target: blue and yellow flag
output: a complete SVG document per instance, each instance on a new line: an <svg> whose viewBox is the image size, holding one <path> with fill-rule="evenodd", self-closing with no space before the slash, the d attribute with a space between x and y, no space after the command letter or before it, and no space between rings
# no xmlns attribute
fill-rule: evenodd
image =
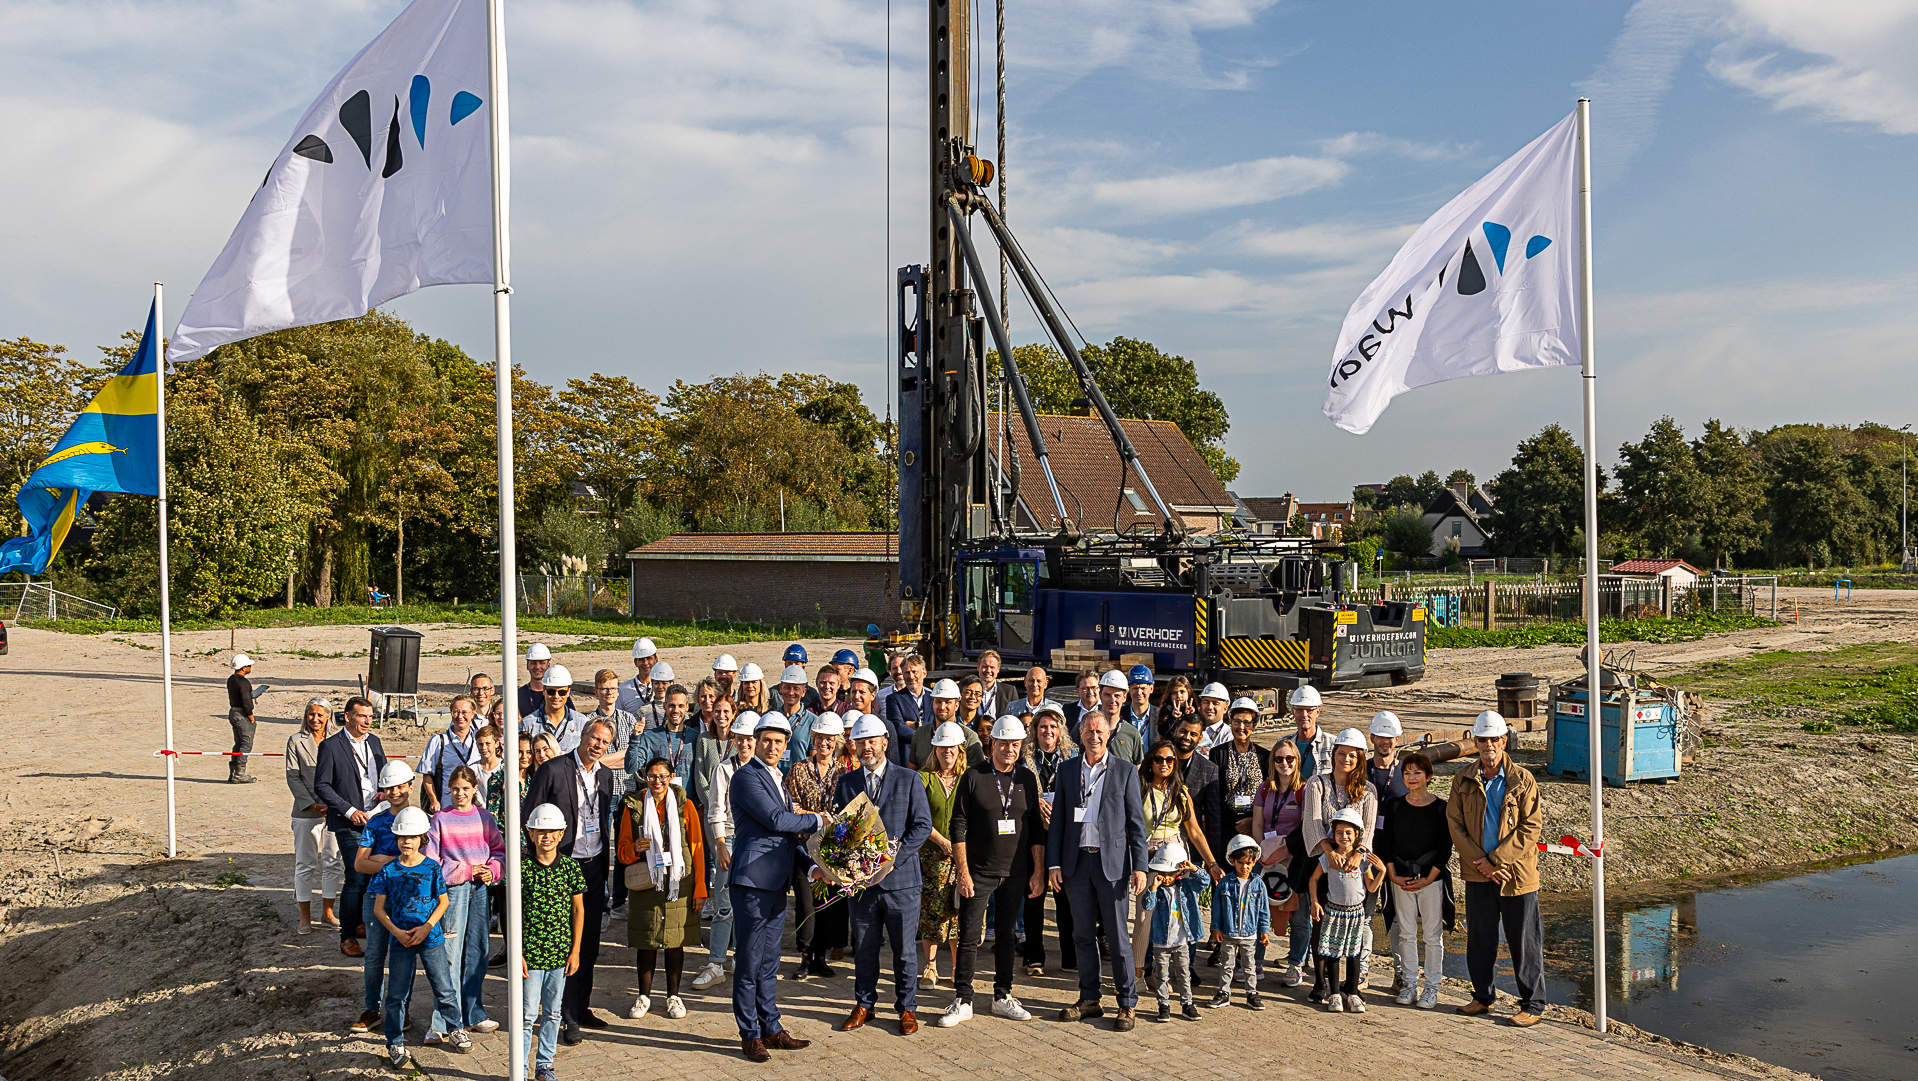
<svg viewBox="0 0 1918 1081"><path fill-rule="evenodd" d="M135 357L101 389L22 487L16 499L30 532L0 544L0 573L20 569L32 574L42 573L60 548L79 511L93 492L99 491L157 496L159 483L157 418L160 338L156 323L157 311L152 308Z"/></svg>

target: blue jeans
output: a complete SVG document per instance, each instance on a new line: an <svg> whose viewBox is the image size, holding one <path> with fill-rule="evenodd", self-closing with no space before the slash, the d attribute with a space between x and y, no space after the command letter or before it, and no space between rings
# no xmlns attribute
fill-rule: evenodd
<svg viewBox="0 0 1918 1081"><path fill-rule="evenodd" d="M365 953L363 964L364 994L364 1010L377 1011L382 1008L383 996L382 988L385 980L391 937L384 925L374 915L375 895L363 895L361 910L366 932ZM409 996L402 996L402 1003L406 1002ZM410 994L410 982L405 990ZM348 856L348 866L353 860Z"/></svg>
<svg viewBox="0 0 1918 1081"><path fill-rule="evenodd" d="M444 936L444 951L451 980L459 994L461 1023L466 1026L476 1025L485 1018L482 996L488 958L489 938L489 902L485 886L475 880L448 887L449 906L440 923ZM431 1031L443 1035L445 1031L436 1017Z"/></svg>
<svg viewBox="0 0 1918 1081"><path fill-rule="evenodd" d="M1289 932L1288 964L1295 966L1303 965L1307 959L1310 952L1313 937L1309 898L1301 898L1300 903L1290 915Z"/></svg>
<svg viewBox="0 0 1918 1081"><path fill-rule="evenodd" d="M728 885L730 874L729 869L720 869L715 858L712 864L709 881L709 894L714 904L714 917L711 924L708 963L723 966L732 942L734 919L730 892ZM733 835L726 835L725 842L728 853L732 852L735 839Z"/></svg>
<svg viewBox="0 0 1918 1081"><path fill-rule="evenodd" d="M550 1068L554 1060L561 1023L561 1011L566 979L563 968L530 971L523 979L523 1030L525 1034L525 1058L534 1059L534 1035L537 1021L538 1045L537 1059L533 1063L535 1068Z"/></svg>
<svg viewBox="0 0 1918 1081"><path fill-rule="evenodd" d="M407 1000L414 978L417 964L424 968L434 996L437 1016L432 1029L443 1032L459 1026L459 1006L457 992L448 969L444 948L436 946L405 947L393 941L388 950L389 975L385 997L383 1023L388 1046L404 1045L403 1027Z"/></svg>

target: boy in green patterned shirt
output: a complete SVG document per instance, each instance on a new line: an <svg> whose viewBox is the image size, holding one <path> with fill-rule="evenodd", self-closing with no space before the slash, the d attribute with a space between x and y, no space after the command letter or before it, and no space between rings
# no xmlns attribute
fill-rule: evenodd
<svg viewBox="0 0 1918 1081"><path fill-rule="evenodd" d="M560 1013L566 978L577 970L584 919L583 895L587 884L575 860L558 858L558 847L566 826L563 813L553 804L540 804L529 817L526 829L534 850L521 859L523 1008L527 1058L532 1058L535 1021L539 1021L535 1081L557 1081L553 1066L561 1024Z"/></svg>

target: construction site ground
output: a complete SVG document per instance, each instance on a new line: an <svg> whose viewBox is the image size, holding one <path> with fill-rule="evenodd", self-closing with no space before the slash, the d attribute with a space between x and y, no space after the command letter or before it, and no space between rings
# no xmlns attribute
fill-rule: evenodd
<svg viewBox="0 0 1918 1081"><path fill-rule="evenodd" d="M13 626L10 655L0 659L0 717L14 742L0 769L0 1073L4 1078L324 1078L383 1075L377 1038L344 1033L359 1010L359 962L340 956L331 934L295 935L288 796L278 759L254 759L259 784L228 786L224 758L182 757L178 770L178 858L168 859L157 634L68 635ZM686 1020L619 1021L559 1058L561 1077L655 1077L692 1070L723 1076L831 1071L840 1076L897 1076L903 1069L948 1075L1137 1077L1160 1070L1161 1054L1179 1055L1182 1075L1235 1076L1267 1071L1327 1075L1361 1061L1388 1062L1411 1077L1455 1077L1489 1059L1536 1078L1800 1076L1778 1068L1620 1029L1599 1039L1579 1012L1555 1006L1547 1023L1526 1032L1396 1005L1377 992L1365 1017L1320 1014L1293 991L1269 990L1267 1012L1206 1011L1202 1023L1144 1024L1133 1034L1042 1020L1023 1025L984 1016L952 1034L929 1028L903 1041L885 1024L851 1035L830 1028L850 1005L849 980L781 986L792 1028L816 1045L755 1068L738 1056L724 984L688 995ZM1718 699L1707 702L1706 748L1677 783L1606 790L1608 881L1617 888L1758 871L1918 843L1918 804L1908 792L1917 757L1912 736L1846 730L1810 736L1795 719L1751 716ZM175 636L176 746L189 751L228 748L224 686L232 647L255 658L254 683L273 687L260 701L257 751L281 751L308 696L346 697L365 668L363 626L192 632ZM1770 650L1918 641L1918 591L1863 591L1839 604L1824 590L1781 590L1788 625L1679 644L1637 646L1636 667L1664 679L1704 662ZM1398 712L1411 732L1454 736L1495 699L1491 681L1509 671L1565 679L1580 668L1576 649L1432 650L1426 679L1406 689L1327 696L1326 725L1360 725L1382 707ZM497 640L497 628L423 627L422 705L443 704L485 660L471 652ZM421 1050L417 1062L428 1077L503 1076L505 1033L482 1036L472 1057ZM607 1017L622 1015L633 991L632 957L616 922L600 960L599 1005ZM1550 834L1588 835L1588 789L1582 784L1544 777ZM1075 997L1069 972L1020 981L1020 994L1042 1019ZM1583 891L1589 869L1577 857L1543 856L1547 890ZM627 654L572 651L562 658L583 683L600 667L631 672ZM683 677L705 672L716 647L662 650ZM739 660L774 670L782 642L726 646ZM395 725L382 733L390 753L418 753L421 732ZM1520 760L1541 764L1543 730L1520 734ZM921 999L925 1021L948 1001L945 987ZM504 987L488 980L489 1010L503 1018ZM428 999L423 981L414 995L417 1037ZM807 642L816 657L853 642Z"/></svg>

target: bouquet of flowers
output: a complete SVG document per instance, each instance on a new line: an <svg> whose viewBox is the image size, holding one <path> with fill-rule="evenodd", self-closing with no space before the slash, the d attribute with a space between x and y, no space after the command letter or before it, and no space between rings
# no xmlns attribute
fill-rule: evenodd
<svg viewBox="0 0 1918 1081"><path fill-rule="evenodd" d="M843 898L875 884L894 869L897 843L889 839L878 809L863 793L854 798L826 827L814 833L807 841L807 852L826 878L815 885Z"/></svg>

